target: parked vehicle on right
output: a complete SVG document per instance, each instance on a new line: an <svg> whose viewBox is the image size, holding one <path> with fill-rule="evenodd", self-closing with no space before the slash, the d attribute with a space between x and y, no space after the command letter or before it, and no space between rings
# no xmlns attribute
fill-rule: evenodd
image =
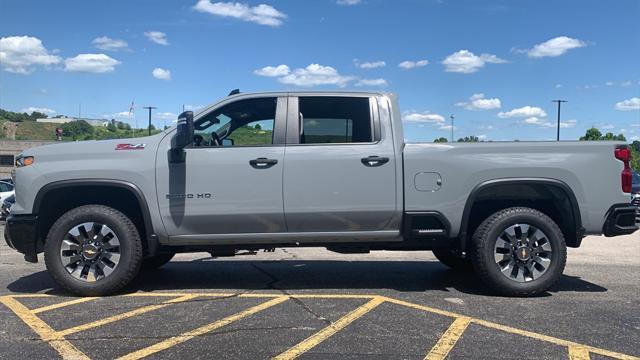
<svg viewBox="0 0 640 360"><path fill-rule="evenodd" d="M632 176L632 193L635 194L640 194L640 174L636 172L634 172Z"/></svg>

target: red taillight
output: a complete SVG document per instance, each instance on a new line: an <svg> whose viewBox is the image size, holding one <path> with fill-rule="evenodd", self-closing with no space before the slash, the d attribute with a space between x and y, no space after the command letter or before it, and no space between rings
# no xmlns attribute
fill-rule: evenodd
<svg viewBox="0 0 640 360"><path fill-rule="evenodd" d="M627 147L619 147L621 148L616 148L614 153L616 158L624 163L624 168L621 174L621 181L622 191L626 193L632 193L632 172L630 167L631 155L631 150Z"/></svg>
<svg viewBox="0 0 640 360"><path fill-rule="evenodd" d="M624 162L629 162L631 159L631 151L628 147L625 147L621 148L616 148L615 151L615 157L620 160Z"/></svg>

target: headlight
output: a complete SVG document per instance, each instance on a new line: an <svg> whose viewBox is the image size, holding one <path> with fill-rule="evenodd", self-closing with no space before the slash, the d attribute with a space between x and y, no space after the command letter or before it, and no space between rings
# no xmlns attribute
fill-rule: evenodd
<svg viewBox="0 0 640 360"><path fill-rule="evenodd" d="M35 160L33 156L24 156L26 157L21 157L17 158L15 162L15 166L18 168L27 166L32 165L35 161Z"/></svg>

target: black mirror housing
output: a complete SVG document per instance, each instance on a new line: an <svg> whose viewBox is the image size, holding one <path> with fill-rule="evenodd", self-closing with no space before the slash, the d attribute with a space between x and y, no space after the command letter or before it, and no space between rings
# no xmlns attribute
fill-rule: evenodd
<svg viewBox="0 0 640 360"><path fill-rule="evenodd" d="M184 161L184 148L193 143L194 132L193 111L185 111L178 116L176 133L173 136L171 140L171 148L169 154L169 162L179 162Z"/></svg>

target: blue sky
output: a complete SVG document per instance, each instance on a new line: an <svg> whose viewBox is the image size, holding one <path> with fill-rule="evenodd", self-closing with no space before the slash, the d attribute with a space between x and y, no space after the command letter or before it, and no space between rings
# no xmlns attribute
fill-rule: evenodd
<svg viewBox="0 0 640 360"><path fill-rule="evenodd" d="M450 137L449 114L456 114L456 138L473 134L489 140L542 140L555 138L556 108L551 99L564 98L562 139L575 140L594 124L605 131L624 132L628 139L640 138L640 0L594 1L568 1L332 0L249 1L237 3L208 0L170 1L0 1L0 108L18 111L33 108L50 110L50 114L77 115L81 103L83 116L96 118L113 117L142 125L148 116L141 106L158 106L156 124L169 123L185 104L189 109L215 102L236 87L244 91L312 89L381 90L399 93L407 139L429 141L441 136ZM132 99L137 107L133 120L127 115Z"/></svg>

